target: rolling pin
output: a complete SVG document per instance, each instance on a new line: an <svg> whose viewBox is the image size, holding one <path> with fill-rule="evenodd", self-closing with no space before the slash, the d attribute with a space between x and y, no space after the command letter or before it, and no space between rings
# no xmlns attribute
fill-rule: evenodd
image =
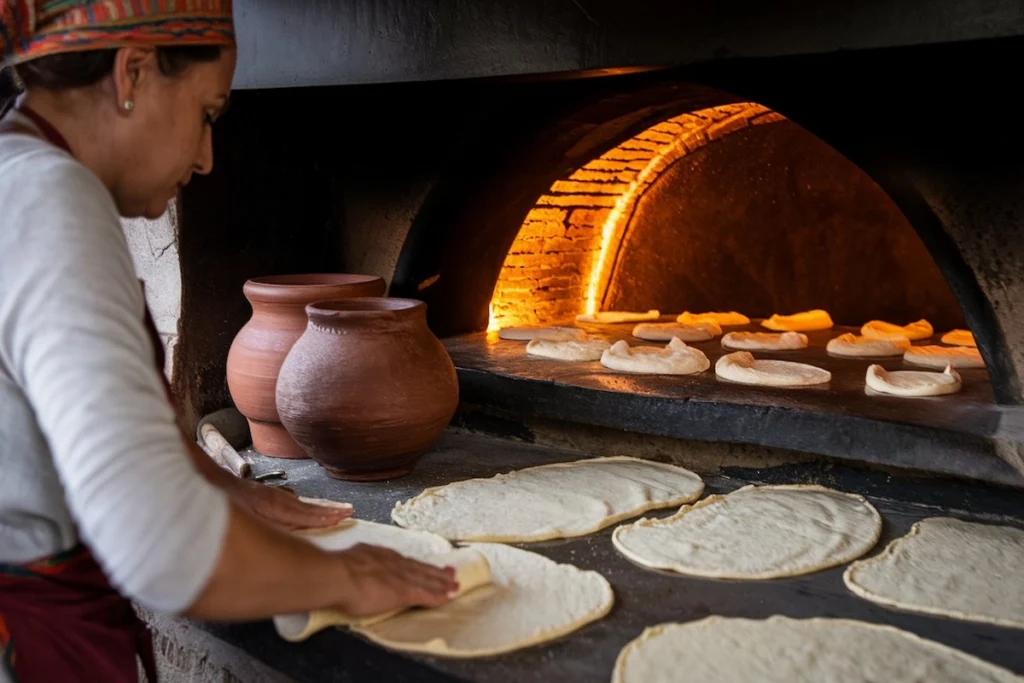
<svg viewBox="0 0 1024 683"><path fill-rule="evenodd" d="M252 474L250 464L244 460L241 456L220 432L212 424L208 423L201 426L200 433L207 452L219 465L227 469L240 478L250 478Z"/></svg>
<svg viewBox="0 0 1024 683"><path fill-rule="evenodd" d="M393 617L409 608L400 608L384 613L362 617L354 617L336 609L322 609L303 613L277 616L273 619L276 630L281 637L290 642L301 642L322 629L332 626L368 626ZM441 567L450 566L455 568L455 579L459 587L452 599L455 600L476 588L490 584L492 580L489 563L481 553L469 548L462 548L443 554L430 557L426 562Z"/></svg>

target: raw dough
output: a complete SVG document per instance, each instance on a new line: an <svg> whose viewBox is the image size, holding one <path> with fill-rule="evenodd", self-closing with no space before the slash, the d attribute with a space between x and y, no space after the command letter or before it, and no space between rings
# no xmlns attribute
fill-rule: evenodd
<svg viewBox="0 0 1024 683"><path fill-rule="evenodd" d="M484 543L467 546L487 557L491 572L491 583L436 609L407 611L380 623L353 629L371 640L388 648L451 657L481 657L504 653L544 643L559 638L601 618L609 612L614 602L614 593L608 581L597 572L581 570L571 565L559 564L539 554L506 545Z"/></svg>
<svg viewBox="0 0 1024 683"><path fill-rule="evenodd" d="M659 519L647 518L618 527L613 534L613 544L626 557L646 567L669 570L692 576L734 579L767 579L803 575L848 562L866 553L876 544L881 532L882 520L876 509L862 496L836 491L820 486L757 486L749 485L727 495L713 495L692 505L683 506L674 516Z"/></svg>
<svg viewBox="0 0 1024 683"><path fill-rule="evenodd" d="M970 330L956 329L944 334L941 338L941 343L950 345L976 347L977 345L972 332Z"/></svg>
<svg viewBox="0 0 1024 683"><path fill-rule="evenodd" d="M542 339L535 339L528 342L526 349L527 355L554 360L569 361L595 361L600 359L604 351L610 347L611 343L605 340L597 339L582 341L550 341Z"/></svg>
<svg viewBox="0 0 1024 683"><path fill-rule="evenodd" d="M660 317L660 311L653 309L645 312L629 312L609 311L599 312L592 314L581 314L576 317L576 322L593 323L620 323L656 320Z"/></svg>
<svg viewBox="0 0 1024 683"><path fill-rule="evenodd" d="M677 322L688 325L711 322L721 326L732 326L745 325L750 323L749 317L740 313L733 311L728 312L712 312L696 313L684 312L677 317Z"/></svg>
<svg viewBox="0 0 1024 683"><path fill-rule="evenodd" d="M601 358L602 365L615 371L641 374L658 374L681 375L695 374L707 370L710 366L710 362L705 354L697 348L689 347L677 338L673 338L664 348L645 346L630 347L628 343L621 339L604 352Z"/></svg>
<svg viewBox="0 0 1024 683"><path fill-rule="evenodd" d="M811 331L828 329L834 326L830 316L825 310L816 309L790 315L782 315L776 314L761 323L763 327L778 331Z"/></svg>
<svg viewBox="0 0 1024 683"><path fill-rule="evenodd" d="M443 538L429 532L412 530L361 520L347 519L332 527L324 529L296 530L291 533L305 539L323 549L331 551L342 551L359 544L369 544L391 549L407 557L426 562L434 558L447 556L452 550L451 544ZM276 616L274 621L280 635L289 640L303 640L313 633L333 623L346 624L359 620L334 610L319 610L311 612ZM329 505L346 505L328 500L300 497L303 501Z"/></svg>
<svg viewBox="0 0 1024 683"><path fill-rule="evenodd" d="M911 345L909 340L904 337L899 337L888 339L881 339L855 335L851 333L845 333L829 341L826 347L827 352L833 355L849 357L876 357L901 356Z"/></svg>
<svg viewBox="0 0 1024 683"><path fill-rule="evenodd" d="M793 350L806 348L808 344L808 339L806 335L796 332L771 333L755 332L730 332L722 338L722 347L733 349L774 351L781 350Z"/></svg>
<svg viewBox="0 0 1024 683"><path fill-rule="evenodd" d="M874 364L868 367L865 381L867 386L876 392L898 396L911 397L934 396L957 393L962 387L961 376L949 365L942 373L926 371L887 371L880 365Z"/></svg>
<svg viewBox="0 0 1024 683"><path fill-rule="evenodd" d="M588 338L587 332L579 328L562 326L535 327L531 326L521 326L501 329L498 337L505 340L525 341L540 339L551 341L582 341Z"/></svg>
<svg viewBox="0 0 1024 683"><path fill-rule="evenodd" d="M957 368L984 368L984 362L978 349L970 347L948 347L936 345L928 345L926 346L913 346L904 353L904 360L911 364L940 369L944 369L948 365Z"/></svg>
<svg viewBox="0 0 1024 683"><path fill-rule="evenodd" d="M635 326L632 332L632 336L649 341L669 341L674 337L686 342L697 342L711 339L722 334L721 326L713 322L691 324L673 323L642 323Z"/></svg>
<svg viewBox="0 0 1024 683"><path fill-rule="evenodd" d="M861 683L898 682L957 683L1020 683L1024 678L961 651L893 627L845 619L823 618L797 619L777 615L763 620L710 616L694 622L651 626L619 652L611 683L675 683L682 680L712 683L819 683L826 682Z"/></svg>
<svg viewBox="0 0 1024 683"><path fill-rule="evenodd" d="M321 609L295 614L275 616L273 622L279 635L290 642L301 642L323 629L333 626L365 626L377 623L393 617L411 608L397 608L380 614L360 617L356 617L336 609ZM491 576L489 563L481 553L469 548L462 548L423 559L437 567L449 566L455 568L455 579L459 586L452 600L458 599L472 590L491 583Z"/></svg>
<svg viewBox="0 0 1024 683"><path fill-rule="evenodd" d="M879 320L872 320L861 327L861 334L866 337L877 339L888 339L892 340L905 339L912 341L924 339L932 336L934 332L932 325L926 320L923 319L901 326Z"/></svg>
<svg viewBox="0 0 1024 683"><path fill-rule="evenodd" d="M319 547L331 551L345 550L361 543L385 547L411 558L424 561L428 558L452 551L452 545L442 537L426 531L411 530L364 520L349 519L344 521L335 528L328 530L301 530L291 532L296 535L305 538Z"/></svg>
<svg viewBox="0 0 1024 683"><path fill-rule="evenodd" d="M966 522L951 518L931 517L917 522L906 536L890 543L882 553L851 565L844 573L844 580L848 588L862 598L894 608L1024 629L1024 584L1017 578L1024 563L1024 530L1014 527Z"/></svg>
<svg viewBox="0 0 1024 683"><path fill-rule="evenodd" d="M699 499L705 485L698 475L680 467L630 457L616 456L532 467L488 478L471 479L428 489L414 498L396 504L391 517L400 526L432 531L451 540L509 542L529 542L586 535L617 522L653 509L672 507Z"/></svg>
<svg viewBox="0 0 1024 683"><path fill-rule="evenodd" d="M744 384L783 387L817 385L831 381L831 373L826 370L807 364L778 360L756 360L753 355L745 351L737 351L720 357L715 366L716 377L726 380Z"/></svg>

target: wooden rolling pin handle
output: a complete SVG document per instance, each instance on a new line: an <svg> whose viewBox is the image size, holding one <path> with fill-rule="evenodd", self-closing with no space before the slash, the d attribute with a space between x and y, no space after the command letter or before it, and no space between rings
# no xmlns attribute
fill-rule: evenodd
<svg viewBox="0 0 1024 683"><path fill-rule="evenodd" d="M247 479L251 477L252 473L251 467L212 424L204 424L200 430L201 436L212 458L220 465L231 471L236 476Z"/></svg>

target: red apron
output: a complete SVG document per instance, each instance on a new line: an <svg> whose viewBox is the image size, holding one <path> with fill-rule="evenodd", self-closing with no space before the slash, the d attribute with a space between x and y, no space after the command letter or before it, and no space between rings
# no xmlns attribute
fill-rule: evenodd
<svg viewBox="0 0 1024 683"><path fill-rule="evenodd" d="M80 544L70 550L24 565L0 565L0 664L14 681L21 683L72 683L76 681L103 681L107 683L137 683L139 658L150 683L157 681L151 633L137 615L131 603L113 587L88 548ZM20 106L19 111L31 119L48 141L71 153L65 139L46 120L27 108ZM154 342L157 368L163 378L163 348L148 308L144 322Z"/></svg>

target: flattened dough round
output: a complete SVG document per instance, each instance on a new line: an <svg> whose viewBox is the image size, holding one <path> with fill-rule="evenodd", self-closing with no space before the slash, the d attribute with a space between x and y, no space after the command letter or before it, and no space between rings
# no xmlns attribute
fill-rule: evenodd
<svg viewBox="0 0 1024 683"><path fill-rule="evenodd" d="M971 347L950 347L935 345L923 345L921 346L913 346L905 352L903 357L906 362L920 366L943 369L949 365L955 368L984 368L984 362L979 350Z"/></svg>
<svg viewBox="0 0 1024 683"><path fill-rule="evenodd" d="M836 491L820 486L756 486L750 485L726 495L713 495L692 505L684 506L673 516L661 519L647 518L618 527L613 534L613 544L627 558L650 568L674 571L685 575L715 578L758 580L803 575L848 562L866 553L877 543L882 527L881 515L863 496Z"/></svg>
<svg viewBox="0 0 1024 683"><path fill-rule="evenodd" d="M932 517L916 522L907 535L892 542L878 555L852 564L844 573L844 580L848 588L862 598L894 608L1024 629L1024 584L1017 579L1024 562L1024 530L1013 527L967 522L951 518Z"/></svg>
<svg viewBox="0 0 1024 683"><path fill-rule="evenodd" d="M959 346L977 347L977 344L973 334L970 330L960 329L956 329L948 332L942 336L940 341L944 344Z"/></svg>
<svg viewBox="0 0 1024 683"><path fill-rule="evenodd" d="M490 565L491 583L437 608L407 611L388 620L354 630L380 645L393 649L459 658L491 656L540 644L559 638L601 618L609 612L614 602L614 593L608 581L597 572L581 570L571 565L559 564L539 554L500 544L478 543L467 546L484 555Z"/></svg>
<svg viewBox="0 0 1024 683"><path fill-rule="evenodd" d="M738 351L721 356L715 366L716 376L725 380L744 384L783 387L808 386L826 383L831 380L831 372L808 364L777 360L756 360L753 355L746 351Z"/></svg>
<svg viewBox="0 0 1024 683"><path fill-rule="evenodd" d="M361 543L385 547L411 558L424 561L428 558L452 551L452 545L441 536L426 531L405 529L389 525L362 520L348 520L329 531L312 530L291 532L326 550L333 551L346 550Z"/></svg>
<svg viewBox="0 0 1024 683"><path fill-rule="evenodd" d="M934 332L933 327L927 320L923 319L901 326L879 320L870 321L862 326L861 333L864 337L879 339L906 339L912 341L925 339L932 336Z"/></svg>
<svg viewBox="0 0 1024 683"><path fill-rule="evenodd" d="M909 340L903 337L898 337L890 339L881 339L863 336L858 336L851 333L845 333L830 340L826 347L827 352L833 355L848 357L878 357L901 356L911 345Z"/></svg>
<svg viewBox="0 0 1024 683"><path fill-rule="evenodd" d="M612 346L609 341L598 339L592 339L584 341L550 341L542 339L532 339L526 346L527 355L548 359L574 362L595 361L600 359L605 350Z"/></svg>
<svg viewBox="0 0 1024 683"><path fill-rule="evenodd" d="M729 349L778 351L779 350L794 350L806 348L808 344L807 336L798 332L768 333L758 332L730 332L723 337L722 346Z"/></svg>
<svg viewBox="0 0 1024 683"><path fill-rule="evenodd" d="M681 467L623 456L615 456L533 467L491 477L466 480L428 489L414 498L397 503L392 512L392 520L403 527L428 530L452 540L506 542L530 542L587 535L616 522L653 509L671 507L699 499L705 486L699 476Z"/></svg>
<svg viewBox="0 0 1024 683"><path fill-rule="evenodd" d="M274 626L281 637L291 642L302 642L320 630L333 626L365 626L391 618L409 608L394 609L371 615L356 616L335 608L326 608L291 614L278 615L273 618ZM491 580L489 564L484 556L477 551L467 548L462 548L420 559L439 567L451 566L455 571L455 578L458 588L452 599L457 599L476 588L489 584Z"/></svg>
<svg viewBox="0 0 1024 683"><path fill-rule="evenodd" d="M828 329L833 327L833 322L829 314L824 309L814 309L807 311L801 312L790 315L784 315L774 314L768 319L762 322L762 326L777 331L811 331Z"/></svg>
<svg viewBox="0 0 1024 683"><path fill-rule="evenodd" d="M668 342L674 337L686 342L706 341L722 334L722 329L718 324L711 322L689 324L675 323L641 323L635 326L632 332L633 336L643 340Z"/></svg>
<svg viewBox="0 0 1024 683"><path fill-rule="evenodd" d="M520 326L501 329L498 337L505 340L528 341L535 339L539 339L551 341L585 341L588 337L587 332L579 328L563 326Z"/></svg>
<svg viewBox="0 0 1024 683"><path fill-rule="evenodd" d="M713 312L693 313L686 311L677 316L677 322L688 325L703 323L714 323L720 326L736 326L749 324L751 320L747 316L734 311L724 312Z"/></svg>
<svg viewBox="0 0 1024 683"><path fill-rule="evenodd" d="M673 338L665 348L642 346L630 347L628 343L621 339L604 352L601 358L602 365L614 371L642 374L688 375L706 371L710 366L710 361L701 350L688 346L677 338Z"/></svg>
<svg viewBox="0 0 1024 683"><path fill-rule="evenodd" d="M871 683L905 681L927 681L933 683L1020 683L1023 679L1013 673L958 650L893 627L845 619L821 618L803 619L775 616L762 620L710 616L694 622L651 626L619 653L611 683L675 683L680 680L721 683L820 683L824 681L850 683Z"/></svg>
<svg viewBox="0 0 1024 683"><path fill-rule="evenodd" d="M960 375L949 365L942 373L927 371L886 371L881 365L873 364L867 369L865 385L877 392L891 395L907 397L920 397L946 395L958 392L962 386Z"/></svg>
<svg viewBox="0 0 1024 683"><path fill-rule="evenodd" d="M604 311L591 314L581 314L576 316L576 321L586 323L600 323L611 324L657 320L660 316L660 311L654 309L644 312Z"/></svg>

